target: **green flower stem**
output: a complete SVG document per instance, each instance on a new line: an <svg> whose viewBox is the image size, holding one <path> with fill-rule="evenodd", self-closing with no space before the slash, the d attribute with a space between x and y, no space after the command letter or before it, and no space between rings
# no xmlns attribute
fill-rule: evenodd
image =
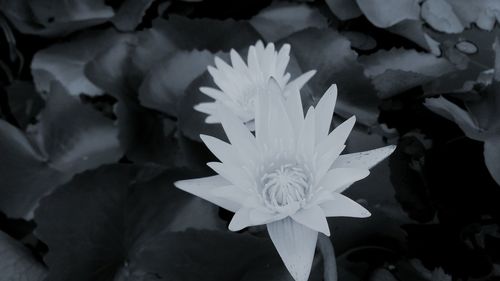
<svg viewBox="0 0 500 281"><path fill-rule="evenodd" d="M337 272L336 259L334 249L330 238L323 234L319 232L318 239L318 247L323 257L324 265L324 281L337 281Z"/></svg>

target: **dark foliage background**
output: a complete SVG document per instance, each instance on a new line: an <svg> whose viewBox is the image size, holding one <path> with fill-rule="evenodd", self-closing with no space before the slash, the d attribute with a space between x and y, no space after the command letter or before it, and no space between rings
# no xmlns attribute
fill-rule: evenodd
<svg viewBox="0 0 500 281"><path fill-rule="evenodd" d="M292 58L288 70L294 75L314 68L319 71L302 93L305 104L314 104L332 82L339 85L335 124L355 113L359 121L348 142L347 153L374 148L390 143L399 144L395 154L372 171L371 176L346 190L348 196L366 205L373 215L367 219L334 218L329 221L337 257L339 280L409 281L500 280L500 106L498 24L500 17L500 2L495 0L422 0L221 1L139 0L0 0L0 280L291 280L264 230L258 228L232 234L226 229L231 214L172 187L175 180L210 175L205 163L213 157L199 141L199 133L224 137L219 126L203 124L204 116L191 108L206 98L197 88L212 84L206 70L216 55L226 59L231 48L243 53L258 40L292 44ZM324 264L318 252L310 280L322 280Z"/></svg>

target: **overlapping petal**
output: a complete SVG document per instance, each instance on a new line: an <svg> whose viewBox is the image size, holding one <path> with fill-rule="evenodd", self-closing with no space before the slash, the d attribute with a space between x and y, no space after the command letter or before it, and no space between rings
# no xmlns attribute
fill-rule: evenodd
<svg viewBox="0 0 500 281"><path fill-rule="evenodd" d="M220 175L216 175L216 176L178 181L174 183L176 187L208 201L230 211L235 212L241 208L241 205L231 200L224 199L217 196L212 193L213 190L224 186L230 185L231 184Z"/></svg>
<svg viewBox="0 0 500 281"><path fill-rule="evenodd" d="M232 66L219 59L215 61L216 68L210 66L209 70L220 89L202 88L202 92L217 100L212 104L199 104L196 109L217 117L229 139L228 143L209 136L201 136L204 143L221 162L207 163L219 176L217 186L197 185L180 182L180 188L206 199L236 213L229 224L229 230L238 231L250 226L266 224L270 236L287 268L296 281L307 280L311 268L318 232L330 235L326 217L344 216L361 218L371 216L364 207L340 193L353 183L368 176L371 168L391 154L396 146L389 146L364 152L340 155L356 120L354 116L330 131L338 89L333 85L328 89L315 107L310 107L305 116L299 90L315 72L306 73L289 83L289 75L285 73L289 58L290 46L285 44L278 52L273 45L260 42L249 48L247 63L234 51L230 52ZM252 120L241 118L237 107L231 106L241 101L227 93L243 93L245 87L251 87L253 82L262 84L255 90L252 107ZM248 128L251 123L255 131L255 137ZM196 187L204 190L195 192Z"/></svg>
<svg viewBox="0 0 500 281"><path fill-rule="evenodd" d="M218 115L216 110L210 104L220 103L230 108L238 117L242 121L252 130L255 117L254 105L257 94L267 93L270 78L274 79L279 88L280 95L285 96L292 92L300 90L304 85L315 73L314 69L301 75L292 81L289 81L291 76L286 70L290 59L290 44L285 44L277 51L274 44L270 43L265 46L260 40L254 45L249 47L246 63L235 50L230 50L230 57L231 65L227 63L218 57L214 60L215 67L209 66L208 71L212 77L218 89L207 87L201 87L199 91L214 99L214 102L204 103L195 106L195 109L209 115L206 120L207 123L218 123L224 118Z"/></svg>
<svg viewBox="0 0 500 281"><path fill-rule="evenodd" d="M296 222L290 218L286 218L279 221L274 222L267 225L268 232L274 244L286 267L292 276L297 281L306 281L308 278L310 273L316 245L318 232Z"/></svg>

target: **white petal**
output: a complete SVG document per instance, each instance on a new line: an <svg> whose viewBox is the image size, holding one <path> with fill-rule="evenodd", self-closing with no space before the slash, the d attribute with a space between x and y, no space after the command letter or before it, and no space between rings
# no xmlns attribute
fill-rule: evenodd
<svg viewBox="0 0 500 281"><path fill-rule="evenodd" d="M208 116L205 120L205 122L208 124L213 124L220 123L219 119L215 116L213 115Z"/></svg>
<svg viewBox="0 0 500 281"><path fill-rule="evenodd" d="M238 117L237 117L228 109L222 105L217 105L218 112L217 112L224 130L230 142L241 155L243 159L255 160L255 157L258 155L256 145L255 138L245 125L241 121Z"/></svg>
<svg viewBox="0 0 500 281"><path fill-rule="evenodd" d="M355 116L353 116L345 121L334 129L327 137L320 141L316 149L316 153L317 157L316 163L317 167L316 172L317 179L321 179L331 167L334 162L338 157L345 147L345 143L356 121Z"/></svg>
<svg viewBox="0 0 500 281"><path fill-rule="evenodd" d="M286 109L284 105L284 99L281 89L274 78L271 78L268 85L269 93L269 104L273 106L268 106L269 110L268 117L269 118L268 125L269 133L267 134L275 136L268 141L277 142L277 140L281 146L285 143L283 142L292 143L294 139L294 131L288 116Z"/></svg>
<svg viewBox="0 0 500 281"><path fill-rule="evenodd" d="M247 57L248 69L249 67L250 72L255 73L260 73L261 71L258 58L257 50L256 46L250 46Z"/></svg>
<svg viewBox="0 0 500 281"><path fill-rule="evenodd" d="M296 222L289 217L266 225L270 236L276 248L286 267L292 276L297 281L307 281L310 274L313 259L316 245L318 232Z"/></svg>
<svg viewBox="0 0 500 281"><path fill-rule="evenodd" d="M177 187L182 190L204 199L210 202L230 211L235 212L242 207L241 205L235 202L214 196L212 193L213 190L220 187L229 185L230 183L221 176L217 175L218 176L214 176L202 178L178 181L173 184Z"/></svg>
<svg viewBox="0 0 500 281"><path fill-rule="evenodd" d="M285 106L289 117L290 122L291 122L295 132L295 137L297 138L301 128L304 121L304 115L301 98L299 90L294 90L289 93L287 97Z"/></svg>
<svg viewBox="0 0 500 281"><path fill-rule="evenodd" d="M213 99L218 100L222 99L225 95L222 91L209 87L200 87L199 90L206 95L213 98Z"/></svg>
<svg viewBox="0 0 500 281"><path fill-rule="evenodd" d="M277 75L283 75L289 62L290 57L289 56L290 50L291 48L289 44L284 44L279 51L277 57L276 66L275 71Z"/></svg>
<svg viewBox="0 0 500 281"><path fill-rule="evenodd" d="M340 146L344 145L356 121L355 115L345 121L334 129L327 137L319 142L317 150L320 155L324 154L333 149L336 150Z"/></svg>
<svg viewBox="0 0 500 281"><path fill-rule="evenodd" d="M229 164L219 163L221 162L210 162L206 164L217 173L223 177L234 185L244 188L250 189L252 186L252 182L249 175L243 169L241 165L237 166Z"/></svg>
<svg viewBox="0 0 500 281"><path fill-rule="evenodd" d="M263 210L259 209L243 207L235 213L229 225L229 230L234 231L238 231L244 228L251 226L260 225L264 224L268 222L274 222L284 217L279 214L264 214Z"/></svg>
<svg viewBox="0 0 500 281"><path fill-rule="evenodd" d="M322 97L315 108L316 114L316 141L318 142L324 138L329 134L332 118L337 97L337 88L335 84L332 84Z"/></svg>
<svg viewBox="0 0 500 281"><path fill-rule="evenodd" d="M255 133L257 141L260 145L267 143L268 137L268 122L269 116L268 118L269 112L269 95L266 93L260 93L256 96L255 109L255 116L254 120L255 124Z"/></svg>
<svg viewBox="0 0 500 281"><path fill-rule="evenodd" d="M332 168L351 168L370 169L386 158L396 150L396 145L390 145L385 147L384 147L362 152L340 155L335 161L332 166Z"/></svg>
<svg viewBox="0 0 500 281"><path fill-rule="evenodd" d="M240 208L234 215L229 225L229 230L234 231L238 231L242 229L252 225L250 220L249 213L250 209L246 208Z"/></svg>
<svg viewBox="0 0 500 281"><path fill-rule="evenodd" d="M216 56L214 60L215 62L216 67L224 73L230 73L234 71L234 69L224 61L218 57Z"/></svg>
<svg viewBox="0 0 500 281"><path fill-rule="evenodd" d="M205 144L208 148L221 162L235 165L240 162L237 153L235 153L234 148L229 144L225 142L211 136L201 134L200 137Z"/></svg>
<svg viewBox="0 0 500 281"><path fill-rule="evenodd" d="M194 106L194 109L200 112L208 114L214 114L216 111L215 103L211 102L207 102L205 103L201 103Z"/></svg>
<svg viewBox="0 0 500 281"><path fill-rule="evenodd" d="M309 157L314 154L315 142L315 113L314 108L310 107L307 113L301 129L300 133L298 137L297 144L298 153L305 157Z"/></svg>
<svg viewBox="0 0 500 281"><path fill-rule="evenodd" d="M320 182L320 186L334 192L341 193L353 183L364 178L368 176L370 172L368 169L350 168L334 168L327 173Z"/></svg>
<svg viewBox="0 0 500 281"><path fill-rule="evenodd" d="M369 211L359 204L358 203L343 195L338 193L333 193L335 199L321 203L320 206L324 212L327 217L352 217L363 218L368 217L371 215Z"/></svg>
<svg viewBox="0 0 500 281"><path fill-rule="evenodd" d="M257 225L265 224L280 220L286 217L287 216L286 214L274 213L264 208L260 207L261 208L255 208L251 210L249 214L252 224Z"/></svg>
<svg viewBox="0 0 500 281"><path fill-rule="evenodd" d="M293 220L304 225L305 226L310 228L318 232L321 232L330 237L330 232L327 220L323 211L319 206L315 205L309 208L300 210L296 213L291 216Z"/></svg>
<svg viewBox="0 0 500 281"><path fill-rule="evenodd" d="M246 65L242 58L241 57L234 49L231 49L230 52L231 61L234 68L235 68L241 71L245 71L248 70Z"/></svg>
<svg viewBox="0 0 500 281"><path fill-rule="evenodd" d="M252 195L251 193L237 186L232 185L228 185L228 186L219 187L212 190L212 194L217 197L225 199L236 202L241 206L245 206L247 204L246 203L250 201L249 199Z"/></svg>
<svg viewBox="0 0 500 281"><path fill-rule="evenodd" d="M305 73L304 73L292 81L287 84L286 89L295 89L299 90L315 75L316 71L317 70L311 70Z"/></svg>

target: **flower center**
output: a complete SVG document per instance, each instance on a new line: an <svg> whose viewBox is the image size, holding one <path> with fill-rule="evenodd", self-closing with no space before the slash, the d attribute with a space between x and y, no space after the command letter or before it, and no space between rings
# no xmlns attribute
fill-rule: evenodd
<svg viewBox="0 0 500 281"><path fill-rule="evenodd" d="M262 189L261 190L261 195L266 205L272 209L276 210L291 204L299 204L309 197L310 189L310 178L305 170L301 167L295 164L285 164L264 174L261 178Z"/></svg>

